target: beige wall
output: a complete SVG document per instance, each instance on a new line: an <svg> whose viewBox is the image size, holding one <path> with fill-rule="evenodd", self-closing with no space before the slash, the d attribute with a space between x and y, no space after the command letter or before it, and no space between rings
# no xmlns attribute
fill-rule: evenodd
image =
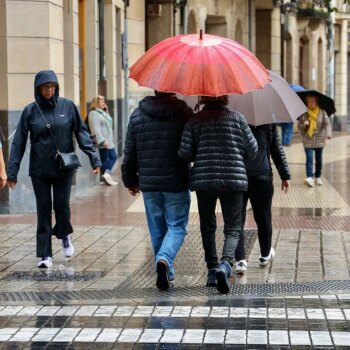
<svg viewBox="0 0 350 350"><path fill-rule="evenodd" d="M0 110L8 110L8 93L7 72L7 33L6 26L7 28L6 8L5 4L2 0L0 3L0 63Z"/></svg>
<svg viewBox="0 0 350 350"><path fill-rule="evenodd" d="M145 51L145 9L143 0L142 3L134 1L130 1L130 6L128 9L128 44L129 62L129 66L136 62L136 61ZM131 93L136 92L141 92L146 90L144 88L138 87L137 83L130 79L129 80L129 89Z"/></svg>
<svg viewBox="0 0 350 350"><path fill-rule="evenodd" d="M305 88L319 90L324 93L326 89L326 74L322 74L326 69L326 50L327 44L325 21L317 21L309 18L303 20L299 19L297 25L298 23L297 41L293 42L295 46L294 50L294 54L297 59L298 72L293 77L293 82L302 83L299 78L299 63L301 59L299 55L300 40L304 40L304 56L305 56L303 68L304 84Z"/></svg>
<svg viewBox="0 0 350 350"><path fill-rule="evenodd" d="M342 116L347 115L347 88L348 88L347 84L348 52L347 38L348 26L348 21L343 19L340 23L340 27L339 36L340 34L339 43L340 43L339 50L336 54L335 58L335 98L337 113L337 115Z"/></svg>
<svg viewBox="0 0 350 350"><path fill-rule="evenodd" d="M51 69L55 70L60 80L62 93L64 93L64 56L63 33L63 1L27 1L6 1L7 31L7 37L8 107L10 109L21 109L27 104L33 100L33 81L36 72L43 69ZM20 88L21 93L18 92Z"/></svg>
<svg viewBox="0 0 350 350"><path fill-rule="evenodd" d="M189 29L193 28L193 24L195 24L195 32L199 33L200 29L206 32L206 24L209 25L209 32L212 34L222 35L237 41L236 35L238 32L242 44L248 47L248 30L249 32L248 23L248 1L242 0L233 1L229 0L214 1L208 0L188 0L188 13Z"/></svg>

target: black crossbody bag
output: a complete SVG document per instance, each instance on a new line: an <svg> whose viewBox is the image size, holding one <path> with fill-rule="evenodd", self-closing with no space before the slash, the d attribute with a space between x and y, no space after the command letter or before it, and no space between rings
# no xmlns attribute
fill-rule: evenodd
<svg viewBox="0 0 350 350"><path fill-rule="evenodd" d="M38 104L36 103L38 109L44 120L49 131L56 148L56 155L55 157L58 163L58 166L60 170L76 170L77 168L81 167L81 164L78 157L75 152L71 152L67 153L60 152L51 127L40 108Z"/></svg>

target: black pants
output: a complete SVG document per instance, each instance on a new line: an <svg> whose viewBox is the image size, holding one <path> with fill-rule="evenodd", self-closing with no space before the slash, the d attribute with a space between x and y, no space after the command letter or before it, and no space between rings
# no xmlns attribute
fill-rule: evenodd
<svg viewBox="0 0 350 350"><path fill-rule="evenodd" d="M224 233L225 237L221 261L222 260L226 260L232 267L235 253L239 238L241 227L241 213L243 198L243 191L220 191L216 192L200 191L196 191L197 197L200 220L200 227L203 246L205 253L205 259L208 269L216 268L218 264L215 235L217 227L215 211L218 197L219 198L221 205L224 222Z"/></svg>
<svg viewBox="0 0 350 350"><path fill-rule="evenodd" d="M52 235L55 235L58 239L62 239L74 231L70 222L70 198L73 173L70 173L64 176L52 178L31 177L36 200L37 210L37 257L42 257L52 256ZM53 194L53 207L55 214L56 225L52 228L52 192Z"/></svg>
<svg viewBox="0 0 350 350"><path fill-rule="evenodd" d="M258 236L261 256L266 257L270 254L272 239L272 214L271 210L272 206L272 201L274 190L273 181L259 180L255 178L249 178L249 184L248 191L244 193L243 197L242 220L242 226L238 246L235 255L235 260L237 261L245 259L244 238L244 226L246 218L246 207L249 198L251 203L254 217L258 230Z"/></svg>

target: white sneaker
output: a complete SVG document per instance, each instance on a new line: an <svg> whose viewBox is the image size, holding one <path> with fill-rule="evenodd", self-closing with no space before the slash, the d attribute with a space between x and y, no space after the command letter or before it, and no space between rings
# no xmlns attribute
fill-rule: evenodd
<svg viewBox="0 0 350 350"><path fill-rule="evenodd" d="M65 258L69 258L73 256L75 251L74 248L74 247L71 241L71 235L67 235L66 237L62 239L62 253Z"/></svg>
<svg viewBox="0 0 350 350"><path fill-rule="evenodd" d="M244 258L243 260L238 261L235 263L236 267L236 273L239 274L244 274L247 270L248 264L247 266L247 262Z"/></svg>
<svg viewBox="0 0 350 350"><path fill-rule="evenodd" d="M109 185L113 186L118 185L118 182L114 181L110 174L109 173L105 173L102 175L102 179Z"/></svg>
<svg viewBox="0 0 350 350"><path fill-rule="evenodd" d="M271 248L269 256L265 257L261 257L260 255L259 261L259 265L263 267L269 264L273 259L275 255L275 253L274 248Z"/></svg>
<svg viewBox="0 0 350 350"><path fill-rule="evenodd" d="M316 178L315 182L317 186L323 186L323 182L321 177L317 178Z"/></svg>
<svg viewBox="0 0 350 350"><path fill-rule="evenodd" d="M309 177L305 179L304 184L309 187L314 187L314 179L310 177Z"/></svg>
<svg viewBox="0 0 350 350"><path fill-rule="evenodd" d="M52 257L44 257L37 265L38 268L50 268L52 265Z"/></svg>

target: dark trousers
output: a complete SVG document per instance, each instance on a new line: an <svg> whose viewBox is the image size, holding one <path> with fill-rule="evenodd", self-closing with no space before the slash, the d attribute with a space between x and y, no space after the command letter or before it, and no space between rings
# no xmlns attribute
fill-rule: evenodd
<svg viewBox="0 0 350 350"><path fill-rule="evenodd" d="M224 222L224 233L225 237L221 261L225 260L232 266L241 228L241 213L243 197L243 191L220 191L216 192L202 191L196 191L200 221L200 227L203 246L205 254L205 259L208 269L216 268L218 264L215 235L217 227L215 211L218 198L220 201Z"/></svg>
<svg viewBox="0 0 350 350"><path fill-rule="evenodd" d="M249 198L251 203L254 217L258 230L258 237L260 248L260 253L262 257L267 257L270 253L272 242L272 200L274 192L273 181L259 180L255 178L250 178L249 181L248 191L244 193L243 197L242 220L242 224L239 241L235 256L235 260L237 261L245 259L244 238L244 226L246 219L246 207Z"/></svg>
<svg viewBox="0 0 350 350"><path fill-rule="evenodd" d="M65 176L52 178L31 177L36 200L37 210L37 256L42 258L48 256L52 257L52 235L55 235L59 240L74 232L70 220L70 198L73 173L70 173ZM54 210L56 224L52 229L52 205ZM52 202L52 193L53 195L53 205Z"/></svg>
<svg viewBox="0 0 350 350"><path fill-rule="evenodd" d="M104 174L106 170L107 171L111 172L111 171L117 160L117 154L115 149L114 148L110 149L105 148L101 148L100 150L99 148L100 157L102 165L102 174Z"/></svg>
<svg viewBox="0 0 350 350"><path fill-rule="evenodd" d="M315 161L316 165L315 170L315 177L317 178L321 177L322 173L322 168L323 148L305 148L306 160L306 169L307 177L313 177L314 174L313 171L314 162L313 161L314 157L313 156L315 152Z"/></svg>

